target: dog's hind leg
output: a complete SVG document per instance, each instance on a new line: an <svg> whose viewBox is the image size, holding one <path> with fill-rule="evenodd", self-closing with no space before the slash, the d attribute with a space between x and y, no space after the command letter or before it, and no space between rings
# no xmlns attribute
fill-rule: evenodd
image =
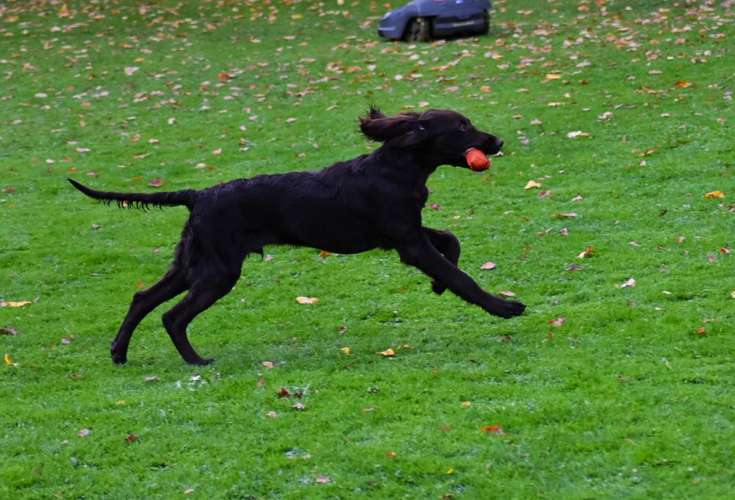
<svg viewBox="0 0 735 500"><path fill-rule="evenodd" d="M456 266L459 260L461 250L459 241L454 234L449 231L444 231L433 229L426 227L422 227L423 232L427 235L432 245L449 261ZM441 295L446 289L446 285L433 279L432 284L432 290L437 294Z"/></svg>
<svg viewBox="0 0 735 500"><path fill-rule="evenodd" d="M189 323L199 314L208 308L230 291L239 278L240 270L236 272L222 273L197 280L192 286L184 299L163 315L163 323L170 337L181 356L188 364L203 365L211 363L214 359L205 359L199 356L188 340L186 329Z"/></svg>
<svg viewBox="0 0 735 500"><path fill-rule="evenodd" d="M112 359L115 363L122 364L127 361L127 352L132 335L135 329L145 316L162 303L174 297L187 289L185 274L175 264L162 279L147 289L136 293L133 298L127 314L116 336L111 345L111 353Z"/></svg>

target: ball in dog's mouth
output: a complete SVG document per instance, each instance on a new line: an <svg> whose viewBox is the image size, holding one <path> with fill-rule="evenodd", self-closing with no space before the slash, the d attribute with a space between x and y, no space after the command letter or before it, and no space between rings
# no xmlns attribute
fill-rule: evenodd
<svg viewBox="0 0 735 500"><path fill-rule="evenodd" d="M484 152L479 149L475 148L469 148L465 153L465 158L470 169L474 171L483 171L487 169L491 166L491 160L486 156Z"/></svg>

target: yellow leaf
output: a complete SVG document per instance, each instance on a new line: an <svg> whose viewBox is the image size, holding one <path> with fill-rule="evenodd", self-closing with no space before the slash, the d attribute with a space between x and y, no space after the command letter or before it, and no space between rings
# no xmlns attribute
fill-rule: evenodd
<svg viewBox="0 0 735 500"><path fill-rule="evenodd" d="M724 192L717 190L716 191L712 191L705 194L704 197L707 199L721 199L725 197L725 196Z"/></svg>
<svg viewBox="0 0 735 500"><path fill-rule="evenodd" d="M350 355L351 353L352 352L350 347L344 347L340 348L340 350L343 354Z"/></svg>
<svg viewBox="0 0 735 500"><path fill-rule="evenodd" d="M308 304L316 304L319 300L318 298L314 297L299 296L295 299L298 303L303 305Z"/></svg>
<svg viewBox="0 0 735 500"><path fill-rule="evenodd" d="M675 83L675 87L683 89L686 88L690 87L692 84L691 82L683 80L677 80Z"/></svg>
<svg viewBox="0 0 735 500"><path fill-rule="evenodd" d="M390 348L388 349L379 353L379 354L385 357L394 357L396 353L395 352L392 348Z"/></svg>
<svg viewBox="0 0 735 500"><path fill-rule="evenodd" d="M561 77L562 75L558 73L549 73L545 75L545 79L548 81L561 79Z"/></svg>
<svg viewBox="0 0 735 500"><path fill-rule="evenodd" d="M13 357L9 354L6 353L4 356L4 361L6 365L14 365Z"/></svg>
<svg viewBox="0 0 735 500"><path fill-rule="evenodd" d="M22 301L0 301L0 307L18 308L27 306L28 305L32 304L32 302L30 301L24 300Z"/></svg>
<svg viewBox="0 0 735 500"><path fill-rule="evenodd" d="M524 190L527 190L535 188L540 188L542 184L534 180L529 180L526 185L525 184Z"/></svg>

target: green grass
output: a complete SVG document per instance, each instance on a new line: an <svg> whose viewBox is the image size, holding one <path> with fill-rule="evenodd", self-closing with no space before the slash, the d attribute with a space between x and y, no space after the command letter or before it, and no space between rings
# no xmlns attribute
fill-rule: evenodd
<svg viewBox="0 0 735 500"><path fill-rule="evenodd" d="M10 498L270 498L529 498L724 498L732 495L735 432L733 306L733 113L735 12L729 2L608 1L603 11L596 2L497 1L490 36L418 45L381 42L374 33L383 2L163 2L140 8L133 1L69 2L69 13L48 2L0 2L0 300L33 302L22 308L0 307L0 326L15 328L17 335L0 335L0 353L12 355L15 365L0 365L0 496ZM236 289L191 325L192 343L216 364L197 370L182 363L160 325L161 308L143 322L134 336L127 367L112 366L107 349L135 291L156 281L167 267L186 214L183 209L124 211L94 203L66 184L68 175L101 189L140 191L205 187L228 179L265 173L319 168L373 149L358 133L355 119L374 102L390 113L410 108L455 108L506 140L506 152L485 175L444 167L430 179L432 209L425 211L425 224L453 230L463 242L462 266L487 290L511 290L530 307L522 318L498 320L450 295L434 296L425 277L401 264L392 252L322 257L312 249L268 248L273 260L248 259ZM304 391L304 412L291 408L298 399L277 397L282 387ZM297 305L298 295L316 296L319 304ZM498 263L495 271L479 270L487 259ZM377 354L389 347L398 353L392 360ZM148 186L155 177L165 180L161 189ZM575 257L592 245L592 258ZM523 190L532 178L543 187ZM504 434L482 431L499 424ZM715 189L726 198L705 199ZM618 288L631 277L636 287ZM590 135L571 140L573 130Z"/></svg>

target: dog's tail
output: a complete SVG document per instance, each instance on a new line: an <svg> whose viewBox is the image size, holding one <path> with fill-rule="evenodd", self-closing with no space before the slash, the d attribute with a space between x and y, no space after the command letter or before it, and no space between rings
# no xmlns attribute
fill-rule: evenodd
<svg viewBox="0 0 735 500"><path fill-rule="evenodd" d="M194 206L197 191L193 190L186 190L171 192L149 193L123 193L98 191L85 186L69 177L68 181L77 189L89 197L108 203L115 201L121 207L131 207L146 208L150 206L185 206L190 209Z"/></svg>

